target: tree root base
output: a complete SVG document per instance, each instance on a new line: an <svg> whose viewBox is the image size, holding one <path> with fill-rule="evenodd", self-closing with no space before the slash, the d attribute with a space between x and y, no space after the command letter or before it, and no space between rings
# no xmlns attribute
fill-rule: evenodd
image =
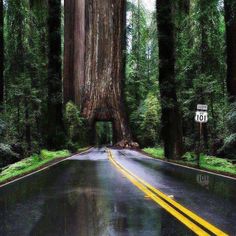
<svg viewBox="0 0 236 236"><path fill-rule="evenodd" d="M116 148L125 148L129 149L127 148L135 149L139 149L139 144L136 142L130 141L132 140L126 140L124 139L120 141L114 145Z"/></svg>

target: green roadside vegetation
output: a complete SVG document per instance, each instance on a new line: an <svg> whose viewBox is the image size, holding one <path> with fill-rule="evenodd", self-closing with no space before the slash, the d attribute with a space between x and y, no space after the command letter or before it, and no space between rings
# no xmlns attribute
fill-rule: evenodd
<svg viewBox="0 0 236 236"><path fill-rule="evenodd" d="M162 148L156 147L158 148L144 148L143 151L151 155L152 157L160 159L164 159L164 149Z"/></svg>
<svg viewBox="0 0 236 236"><path fill-rule="evenodd" d="M200 160L200 167L207 170L216 172L236 175L236 165L231 162L233 161L226 159L224 159L213 156L209 156L202 154L201 153ZM194 167L197 166L196 159L196 155L193 153L187 152L182 158L182 160L176 161L177 163ZM163 148L158 147L156 148L144 148L143 151L155 158L160 159L164 159L164 152Z"/></svg>
<svg viewBox="0 0 236 236"><path fill-rule="evenodd" d="M13 179L17 178L37 170L47 165L48 164L58 161L61 159L71 156L71 152L67 150L51 151L45 150L41 150L40 154L34 154L28 158L24 159L20 161L10 165L4 168L0 169L0 185ZM85 151L89 148L87 147L82 147L77 149L78 154L79 153Z"/></svg>
<svg viewBox="0 0 236 236"><path fill-rule="evenodd" d="M24 159L20 161L10 165L2 169L0 173L0 184L4 183L8 181L24 175L32 172L46 165L51 162L65 158L70 156L71 154L68 150L52 151L45 150L41 150L40 154L34 154L28 158Z"/></svg>

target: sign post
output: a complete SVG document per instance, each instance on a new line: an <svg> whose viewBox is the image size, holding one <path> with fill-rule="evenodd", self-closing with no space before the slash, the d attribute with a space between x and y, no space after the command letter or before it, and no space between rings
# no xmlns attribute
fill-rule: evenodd
<svg viewBox="0 0 236 236"><path fill-rule="evenodd" d="M196 152L197 158L197 164L199 168L200 166L200 162L201 146L201 142L202 132L203 124L208 122L208 114L207 109L208 111L208 107L207 105L199 104L197 106L197 110L195 116L195 122L199 123L199 140L197 150L197 154Z"/></svg>

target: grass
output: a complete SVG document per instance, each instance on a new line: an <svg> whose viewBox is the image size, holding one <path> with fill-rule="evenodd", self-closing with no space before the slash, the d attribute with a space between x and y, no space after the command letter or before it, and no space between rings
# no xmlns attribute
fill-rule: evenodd
<svg viewBox="0 0 236 236"><path fill-rule="evenodd" d="M28 158L24 159L5 168L0 173L0 184L8 181L15 178L31 172L37 169L54 160L67 157L70 156L70 152L68 150L54 151L42 150L39 155L35 154Z"/></svg>
<svg viewBox="0 0 236 236"><path fill-rule="evenodd" d="M143 151L151 155L156 158L160 159L164 159L164 149L162 148L144 148Z"/></svg>
<svg viewBox="0 0 236 236"><path fill-rule="evenodd" d="M231 163L230 160L225 159L216 157L214 156L209 156L202 154L201 153L200 162L200 167L207 170L231 174L236 175L236 165ZM160 159L164 159L164 152L163 148L157 147L159 148L144 148L143 151L151 155L155 158ZM184 165L191 165L196 166L196 156L194 153L188 152L182 158L182 160L176 162L180 163Z"/></svg>
<svg viewBox="0 0 236 236"><path fill-rule="evenodd" d="M236 175L236 165L231 163L231 162L226 159L225 159L214 157L202 155L200 160L200 166L203 168L210 170L222 172L228 173Z"/></svg>

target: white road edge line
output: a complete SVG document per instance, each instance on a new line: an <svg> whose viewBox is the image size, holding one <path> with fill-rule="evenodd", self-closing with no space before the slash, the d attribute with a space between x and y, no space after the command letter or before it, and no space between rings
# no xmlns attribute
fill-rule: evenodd
<svg viewBox="0 0 236 236"><path fill-rule="evenodd" d="M201 172L206 173L213 175L219 176L225 178L231 179L232 180L236 180L236 177L233 177L217 173L201 169L199 169L192 167L187 166L176 163L171 162L163 160L148 156L148 154L145 154L141 152L137 151L135 152L137 152L145 157L145 158L153 160L159 162L163 162L168 164L177 166L193 170Z"/></svg>
<svg viewBox="0 0 236 236"><path fill-rule="evenodd" d="M73 155L66 158L56 163L50 165L38 170L23 176L15 179L11 181L1 185L0 183L0 189L6 186L14 183L28 177L43 171L52 167L56 165L65 161L74 156L83 154L91 150L94 147L89 148L89 149L78 154Z"/></svg>

